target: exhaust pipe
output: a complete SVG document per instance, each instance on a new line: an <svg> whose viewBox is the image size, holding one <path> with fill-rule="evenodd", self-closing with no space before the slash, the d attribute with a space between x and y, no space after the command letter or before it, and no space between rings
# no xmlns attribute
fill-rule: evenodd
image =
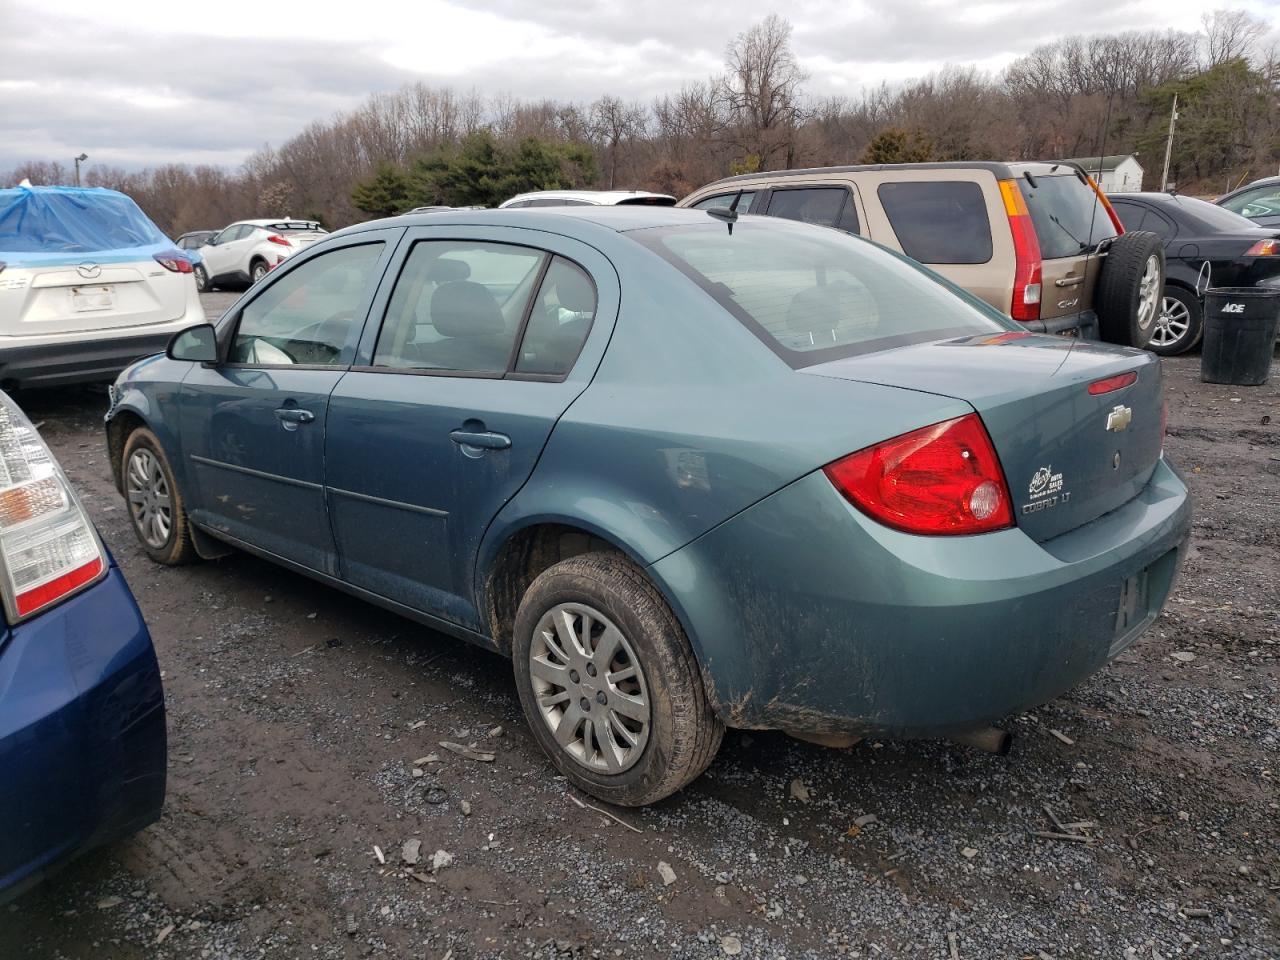
<svg viewBox="0 0 1280 960"><path fill-rule="evenodd" d="M1001 756L1007 756L1010 752L1014 736L1008 732L992 726L988 726L952 734L949 739L957 743Z"/></svg>

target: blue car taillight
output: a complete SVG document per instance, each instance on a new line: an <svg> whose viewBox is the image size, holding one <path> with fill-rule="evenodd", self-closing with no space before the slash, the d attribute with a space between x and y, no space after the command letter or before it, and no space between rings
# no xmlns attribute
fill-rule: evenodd
<svg viewBox="0 0 1280 960"><path fill-rule="evenodd" d="M49 607L98 579L106 571L106 554L80 502L52 454L28 419L6 394L0 393L0 587L8 620L13 624Z"/></svg>

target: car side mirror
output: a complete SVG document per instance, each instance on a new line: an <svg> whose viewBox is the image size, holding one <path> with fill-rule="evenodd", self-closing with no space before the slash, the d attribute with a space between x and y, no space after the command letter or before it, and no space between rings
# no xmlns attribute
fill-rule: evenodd
<svg viewBox="0 0 1280 960"><path fill-rule="evenodd" d="M207 323L188 328L175 334L168 343L165 356L174 360L208 363L217 363L218 353L215 329L213 325Z"/></svg>

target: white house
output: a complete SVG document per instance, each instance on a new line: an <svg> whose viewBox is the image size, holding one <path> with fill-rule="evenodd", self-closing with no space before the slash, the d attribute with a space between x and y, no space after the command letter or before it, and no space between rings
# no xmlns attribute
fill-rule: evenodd
<svg viewBox="0 0 1280 960"><path fill-rule="evenodd" d="M1091 176L1095 179L1104 193L1135 192L1142 190L1143 169L1133 154L1085 158L1074 158L1064 161L1080 165Z"/></svg>

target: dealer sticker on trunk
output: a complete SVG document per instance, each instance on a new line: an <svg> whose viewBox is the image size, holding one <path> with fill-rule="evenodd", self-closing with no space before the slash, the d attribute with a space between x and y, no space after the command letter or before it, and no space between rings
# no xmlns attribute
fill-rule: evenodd
<svg viewBox="0 0 1280 960"><path fill-rule="evenodd" d="M1021 514L1026 515L1055 507L1060 503L1066 504L1072 495L1063 489L1064 481L1062 473L1054 473L1050 464L1037 469L1029 483L1029 494L1032 501L1021 506Z"/></svg>

